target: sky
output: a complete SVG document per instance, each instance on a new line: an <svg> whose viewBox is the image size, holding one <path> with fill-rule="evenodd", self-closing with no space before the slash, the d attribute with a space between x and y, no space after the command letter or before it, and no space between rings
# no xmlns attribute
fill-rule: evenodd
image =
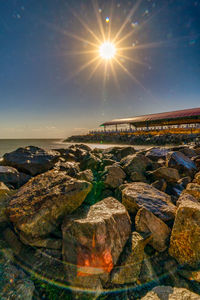
<svg viewBox="0 0 200 300"><path fill-rule="evenodd" d="M144 114L190 108L200 107L200 0L134 0L130 1L122 0L40 0L0 0L0 138L64 138L71 135L86 133L91 129L96 129L102 123L111 119L130 117ZM111 41L115 38L117 57L111 63L99 57L99 45L108 39L108 31Z"/></svg>

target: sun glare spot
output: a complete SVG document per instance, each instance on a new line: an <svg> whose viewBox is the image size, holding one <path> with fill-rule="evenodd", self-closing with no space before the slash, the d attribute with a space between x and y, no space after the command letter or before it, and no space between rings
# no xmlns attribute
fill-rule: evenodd
<svg viewBox="0 0 200 300"><path fill-rule="evenodd" d="M114 58L114 57L116 53L116 49L114 44L110 42L107 42L103 43L100 47L99 52L100 50L100 55L103 59L107 59L108 60Z"/></svg>

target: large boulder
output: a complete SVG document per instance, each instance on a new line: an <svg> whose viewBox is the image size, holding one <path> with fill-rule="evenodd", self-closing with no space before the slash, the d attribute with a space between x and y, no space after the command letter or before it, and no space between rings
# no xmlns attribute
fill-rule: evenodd
<svg viewBox="0 0 200 300"><path fill-rule="evenodd" d="M37 147L33 146L29 146L24 148L19 148L13 152L7 153L3 156L3 164L9 166L13 167L22 172L29 174L33 176L47 171L54 167L55 163L57 162L59 157L59 153L54 151L47 151Z"/></svg>
<svg viewBox="0 0 200 300"><path fill-rule="evenodd" d="M131 233L131 223L130 218L124 206L119 201L111 197L103 200L90 207L85 211L79 210L71 216L66 217L62 227L63 235L63 258L65 262L68 280L76 286L90 287L93 288L99 280L108 281L108 276L116 263L123 248Z"/></svg>
<svg viewBox="0 0 200 300"><path fill-rule="evenodd" d="M127 284L131 283L136 282L140 274L140 272L142 264L144 257L144 249L146 245L151 238L152 237L149 237L145 239L137 232L133 232L132 235L124 249L122 256L120 259L120 264L119 266L114 268L111 275L111 282L114 284Z"/></svg>
<svg viewBox="0 0 200 300"><path fill-rule="evenodd" d="M125 157L127 157L129 155L135 154L136 152L136 151L133 146L130 146L126 147L112 147L108 148L103 151L103 155L106 157L108 154L109 156L109 157L117 161L119 161Z"/></svg>
<svg viewBox="0 0 200 300"><path fill-rule="evenodd" d="M188 265L192 267L196 267L200 262L200 204L189 200L186 200L181 202L177 210L175 219L170 240L170 246L169 251L170 255L176 259L180 264L184 265Z"/></svg>
<svg viewBox="0 0 200 300"><path fill-rule="evenodd" d="M68 213L72 212L80 206L92 188L92 184L85 181L80 181L67 176L65 172L59 172L55 170L51 170L34 178L18 190L18 191L11 200L7 209L7 212L16 229L24 239L30 240L32 238L36 238L45 236L56 229L59 225L63 216Z"/></svg>
<svg viewBox="0 0 200 300"><path fill-rule="evenodd" d="M147 168L151 165L151 161L145 156L141 154L133 154L135 155L130 155L121 160L121 162L120 163L124 170L129 176L134 172L136 172L143 175Z"/></svg>
<svg viewBox="0 0 200 300"><path fill-rule="evenodd" d="M12 167L6 166L0 166L0 181L4 182L6 184L11 185L15 188L18 188L27 182L31 177L31 176L20 172L16 169Z"/></svg>
<svg viewBox="0 0 200 300"><path fill-rule="evenodd" d="M184 288L180 288L168 286L158 286L154 288L153 287L152 291L148 292L141 300L184 300L199 300L200 298L200 296Z"/></svg>
<svg viewBox="0 0 200 300"><path fill-rule="evenodd" d="M105 169L106 173L104 183L106 187L112 188L114 189L120 186L123 182L126 176L125 172L124 172L120 166L112 165L114 166L107 166Z"/></svg>
<svg viewBox="0 0 200 300"><path fill-rule="evenodd" d="M177 170L173 168L163 167L161 167L151 172L151 176L152 176L156 179L165 179L168 183L172 183L177 182L180 178L178 171L179 170Z"/></svg>
<svg viewBox="0 0 200 300"><path fill-rule="evenodd" d="M184 191L184 193L187 193L193 196L200 202L200 184L194 183L189 183Z"/></svg>
<svg viewBox="0 0 200 300"><path fill-rule="evenodd" d="M190 158L186 156L182 153L178 151L173 151L175 152L168 153L167 158L167 162L166 160L167 167L174 168L178 170L181 174L190 175L192 176L197 169L195 164Z"/></svg>
<svg viewBox="0 0 200 300"><path fill-rule="evenodd" d="M176 210L176 207L172 204L170 196L158 190L150 185L145 183L140 182L138 183L133 183L127 184L125 188L122 191L122 202L127 209L131 213L136 214L139 209L143 207L150 211L154 214L159 218L165 222L174 218Z"/></svg>
<svg viewBox="0 0 200 300"><path fill-rule="evenodd" d="M155 249L160 252L162 252L166 250L168 245L168 241L170 234L171 230L169 228L162 220L157 217L150 211L144 208L141 208L138 212L135 218L135 226L137 231L144 233L151 233L152 238L149 243Z"/></svg>
<svg viewBox="0 0 200 300"><path fill-rule="evenodd" d="M6 222L7 222L6 209L7 206L12 193L8 187L2 182L0 182L0 224Z"/></svg>
<svg viewBox="0 0 200 300"><path fill-rule="evenodd" d="M160 159L166 159L166 157L169 151L169 149L163 148L158 148L154 147L150 149L146 152L146 157L147 157L152 160L154 161L158 161Z"/></svg>

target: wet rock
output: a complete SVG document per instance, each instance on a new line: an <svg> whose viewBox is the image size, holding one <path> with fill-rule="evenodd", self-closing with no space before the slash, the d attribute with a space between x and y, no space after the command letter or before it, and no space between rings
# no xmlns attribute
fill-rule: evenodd
<svg viewBox="0 0 200 300"><path fill-rule="evenodd" d="M82 180L89 181L87 182L91 182L95 179L94 178L92 171L90 169L86 169L88 170L85 170L81 172L78 173L76 177L78 178L76 179Z"/></svg>
<svg viewBox="0 0 200 300"><path fill-rule="evenodd" d="M177 182L180 178L179 174L177 170L173 168L163 167L157 169L156 170L151 172L151 175L156 179L165 179L167 182L172 183Z"/></svg>
<svg viewBox="0 0 200 300"><path fill-rule="evenodd" d="M107 281L109 274L116 263L131 232L131 224L129 216L124 206L120 202L115 199L110 197L103 200L90 207L85 212L81 209L76 212L73 216L66 217L62 227L63 235L63 258L66 263L66 269L68 280L76 286L93 287L92 283L101 281L99 280Z"/></svg>
<svg viewBox="0 0 200 300"><path fill-rule="evenodd" d="M200 185L196 183L189 183L186 188L186 190L184 190L184 192L189 194L193 196L200 202Z"/></svg>
<svg viewBox="0 0 200 300"><path fill-rule="evenodd" d="M195 268L197 264L200 263L200 204L187 200L181 202L177 210L176 216L171 235L170 242L169 254L176 259L179 263L184 265L188 265Z"/></svg>
<svg viewBox="0 0 200 300"><path fill-rule="evenodd" d="M126 284L131 283L137 281L138 278L140 274L141 267L144 257L144 248L150 239L152 237L145 239L137 232L133 232L129 242L127 244L124 249L121 259L120 266L113 269L111 276L111 280L112 284Z"/></svg>
<svg viewBox="0 0 200 300"><path fill-rule="evenodd" d="M127 209L131 213L136 214L139 209L143 207L150 211L154 214L159 218L165 222L174 218L176 210L176 207L172 204L170 196L156 189L150 185L145 183L140 182L138 183L132 183L128 184L122 192L122 202Z"/></svg>
<svg viewBox="0 0 200 300"><path fill-rule="evenodd" d="M156 147L149 149L146 153L146 157L147 157L152 160L154 161L158 161L159 159L163 159L165 160L167 155L170 150L165 148L154 148Z"/></svg>
<svg viewBox="0 0 200 300"><path fill-rule="evenodd" d="M181 174L189 175L193 176L194 173L197 169L195 163L189 158L182 153L178 151L174 151L176 152L168 153L167 158L167 163L166 161L167 167L174 168L176 168L180 173Z"/></svg>
<svg viewBox="0 0 200 300"><path fill-rule="evenodd" d="M32 177L28 175L20 172L16 169L12 167L6 166L0 166L0 181L4 182L6 184L11 185L15 188L18 188L27 182Z"/></svg>
<svg viewBox="0 0 200 300"><path fill-rule="evenodd" d="M141 208L138 212L135 218L135 223L136 229L138 232L147 233L151 233L152 238L149 243L153 248L160 252L162 252L166 250L168 245L167 245L171 230L169 228L164 222L157 217L151 212L144 208Z"/></svg>
<svg viewBox="0 0 200 300"><path fill-rule="evenodd" d="M122 168L123 168L127 175L131 175L134 172L136 172L143 175L147 168L151 165L151 162L148 158L143 155L139 154L133 154L135 155L130 155L121 160L120 165L121 163Z"/></svg>
<svg viewBox="0 0 200 300"><path fill-rule="evenodd" d="M46 235L55 230L59 225L63 216L68 213L72 212L80 206L92 188L91 184L85 181L79 181L68 176L63 172L59 172L55 170L51 170L32 179L28 183L21 187L11 200L7 209L7 212L17 231L21 232L28 240L32 237L41 237Z"/></svg>
<svg viewBox="0 0 200 300"><path fill-rule="evenodd" d="M107 166L105 169L106 173L104 181L105 186L107 187L114 188L112 189L119 187L123 182L126 176L125 172L123 171L121 167L113 165L114 166Z"/></svg>
<svg viewBox="0 0 200 300"><path fill-rule="evenodd" d="M3 159L4 165L10 166L15 168L20 171L31 175L34 176L41 173L45 172L53 168L59 157L59 153L54 151L47 151L37 147L31 146L23 148L19 148L13 152L7 153L3 156Z"/></svg>
<svg viewBox="0 0 200 300"><path fill-rule="evenodd" d="M167 184L165 180L163 179L159 179L161 180L157 180L150 185L157 189L163 192L165 192L167 187Z"/></svg>
<svg viewBox="0 0 200 300"><path fill-rule="evenodd" d="M184 288L179 288L168 286L158 286L154 288L153 287L152 291L148 292L141 300L183 300L187 300L185 299L192 300L199 300L199 295L196 294Z"/></svg>

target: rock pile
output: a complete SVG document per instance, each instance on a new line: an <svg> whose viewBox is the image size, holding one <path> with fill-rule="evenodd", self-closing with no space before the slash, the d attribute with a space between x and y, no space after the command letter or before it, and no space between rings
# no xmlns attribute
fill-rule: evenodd
<svg viewBox="0 0 200 300"><path fill-rule="evenodd" d="M20 261L20 266L27 266L43 276L83 290L88 288L99 293L109 290L130 287L129 296L135 299L162 299L162 295L176 299L185 299L186 295L192 299L200 299L199 289L195 295L194 288L199 286L200 278L200 167L197 163L200 159L200 149L194 146L185 146L164 149L156 147L137 151L132 147L114 147L104 150L97 149L91 150L87 145L74 145L66 149L49 152L32 146L20 149L4 155L0 168L0 224L4 240L0 246L2 252L5 247L12 249L16 261ZM20 271L15 271L16 275L15 284L3 290L9 293L19 293L27 285L27 299L33 299L34 283ZM158 286L145 296L144 293L151 289L152 282ZM13 267L13 262L9 260L9 266ZM5 295L0 291L1 300ZM171 286L160 287L164 283ZM5 269L5 260L1 268ZM4 286L9 284L5 281Z"/></svg>

